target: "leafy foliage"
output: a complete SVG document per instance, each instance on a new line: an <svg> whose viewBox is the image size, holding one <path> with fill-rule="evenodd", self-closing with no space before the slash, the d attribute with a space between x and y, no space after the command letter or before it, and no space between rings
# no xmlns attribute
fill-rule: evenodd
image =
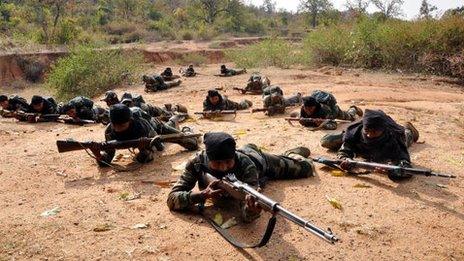
<svg viewBox="0 0 464 261"><path fill-rule="evenodd" d="M47 85L54 90L60 99L68 99L80 95L89 97L93 97L102 93L120 84L125 80L130 80L131 75L133 75L137 64L141 63L141 56L137 54L125 54L120 50L103 50L80 46L75 48L69 56L59 59L57 63L53 66L47 80Z"/></svg>

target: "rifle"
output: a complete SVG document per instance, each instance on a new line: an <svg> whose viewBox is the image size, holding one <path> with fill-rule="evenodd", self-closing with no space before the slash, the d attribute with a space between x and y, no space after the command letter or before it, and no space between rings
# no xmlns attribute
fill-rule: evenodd
<svg viewBox="0 0 464 261"><path fill-rule="evenodd" d="M5 118L10 118L15 117L15 116L17 112L4 109L1 109L0 111L0 115Z"/></svg>
<svg viewBox="0 0 464 261"><path fill-rule="evenodd" d="M15 112L14 115L15 118L20 121L26 121L30 123L49 122L57 122L60 117L60 114L49 114L31 113L19 112Z"/></svg>
<svg viewBox="0 0 464 261"><path fill-rule="evenodd" d="M352 164L354 168L358 168L370 171L374 171L380 169L385 170L389 172L403 174L416 175L429 176L433 176L447 178L456 178L456 175L443 174L435 172L429 169L423 169L406 167L370 162L357 161L350 159L345 159ZM342 170L339 166L343 160L338 159L338 160L327 159L322 157L316 158L310 158L315 162L323 164L330 167Z"/></svg>
<svg viewBox="0 0 464 261"><path fill-rule="evenodd" d="M82 126L86 124L94 124L98 122L91 120L85 120L79 119L79 120L67 117L61 117L56 121L61 122L67 124Z"/></svg>
<svg viewBox="0 0 464 261"><path fill-rule="evenodd" d="M204 117L219 117L223 115L231 115L233 114L235 119L237 114L237 110L219 110L213 111L209 110L209 111L198 112L194 112L195 115L201 115Z"/></svg>
<svg viewBox="0 0 464 261"><path fill-rule="evenodd" d="M326 231L317 227L306 220L294 214L280 205L279 203L262 194L249 185L237 179L234 174L228 174L220 180L217 186L232 197L238 200L244 201L246 196L248 195L252 196L261 208L265 211L270 212L273 216L268 225L268 230L271 222L275 222L275 215L278 215L292 222L329 243L333 244L339 240L332 232L330 229ZM206 173L202 177L207 185L214 181L219 180L210 174ZM272 234L273 226L272 226L271 230L266 232L265 236L258 246L262 246L266 244ZM230 242L230 243L235 244L222 234L222 232L216 227L214 228ZM237 246L242 248L247 247L257 247L255 246L251 246L235 245ZM267 234L269 238L265 238Z"/></svg>
<svg viewBox="0 0 464 261"><path fill-rule="evenodd" d="M254 90L250 89L248 90L244 88L233 87L233 91L234 90L241 92L243 94L247 94L245 93L250 92L252 94L261 94L264 92L261 90Z"/></svg>
<svg viewBox="0 0 464 261"><path fill-rule="evenodd" d="M303 121L307 122L320 121L331 121L343 123L349 123L353 122L348 120L332 119L314 118L299 118L289 117L284 119L289 122L296 121Z"/></svg>
<svg viewBox="0 0 464 261"><path fill-rule="evenodd" d="M89 149L97 146L100 151L111 149L124 149L133 148L150 147L155 146L157 141L166 142L175 142L181 140L185 138L196 138L201 136L203 134L176 134L160 135L153 138L144 137L137 139L124 141L110 140L112 141L99 142L89 141L85 142L81 142L70 139L66 140L57 140L56 145L57 143L58 152L61 153L72 151Z"/></svg>
<svg viewBox="0 0 464 261"><path fill-rule="evenodd" d="M268 111L268 108L254 108L256 109L252 109L251 112L252 113L260 112L264 112Z"/></svg>

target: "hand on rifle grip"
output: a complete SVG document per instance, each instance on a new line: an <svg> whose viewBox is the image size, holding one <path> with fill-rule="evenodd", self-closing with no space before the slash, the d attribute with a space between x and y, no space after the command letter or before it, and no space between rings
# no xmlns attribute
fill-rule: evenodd
<svg viewBox="0 0 464 261"><path fill-rule="evenodd" d="M100 149L100 144L96 142L91 142L89 146L89 150L93 153L97 161L99 161L103 158L102 157Z"/></svg>
<svg viewBox="0 0 464 261"><path fill-rule="evenodd" d="M27 115L26 118L27 122L32 123L38 122L37 121L36 116L34 115Z"/></svg>
<svg viewBox="0 0 464 261"><path fill-rule="evenodd" d="M340 164L340 168L342 168L344 170L351 170L354 166L354 164L347 159L343 159L341 163Z"/></svg>
<svg viewBox="0 0 464 261"><path fill-rule="evenodd" d="M164 150L164 146L161 141L161 138L159 136L155 136L151 141L150 144L150 148L155 147L157 151L162 151Z"/></svg>
<svg viewBox="0 0 464 261"><path fill-rule="evenodd" d="M254 212L260 212L262 209L258 202L256 202L256 199L251 195L246 195L245 198L245 202L248 209Z"/></svg>
<svg viewBox="0 0 464 261"><path fill-rule="evenodd" d="M220 182L219 180L215 180L208 185L206 189L202 190L201 193L204 197L206 199L213 198L217 198L222 195L223 191L222 189L218 189L216 188L219 182Z"/></svg>

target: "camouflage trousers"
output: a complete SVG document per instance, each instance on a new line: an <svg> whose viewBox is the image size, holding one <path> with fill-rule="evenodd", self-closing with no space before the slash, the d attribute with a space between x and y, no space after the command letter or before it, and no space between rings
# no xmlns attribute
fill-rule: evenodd
<svg viewBox="0 0 464 261"><path fill-rule="evenodd" d="M174 134L184 133L187 134L192 134L190 128L186 127L184 127L182 131L176 129L176 123L172 121L168 121L167 123L164 123L158 120L156 120L156 125L157 127L156 132L161 135ZM199 146L198 143L198 139L194 138L188 138L173 142L181 146L190 151L192 151L197 150Z"/></svg>
<svg viewBox="0 0 464 261"><path fill-rule="evenodd" d="M351 107L346 111L341 110L339 106L335 105L335 107L333 110L333 117L334 119L347 120L354 121L357 114L356 109L357 108Z"/></svg>
<svg viewBox="0 0 464 261"><path fill-rule="evenodd" d="M154 84L150 83L146 83L145 87L145 91L150 91L154 92L164 90L166 90L173 87L179 86L181 83L181 81L179 80L175 80L177 81L166 82L162 84L156 83Z"/></svg>
<svg viewBox="0 0 464 261"><path fill-rule="evenodd" d="M227 109L230 110L243 110L247 109L251 107L251 102L250 102L247 100L243 100L239 102L235 102L230 100L226 100L227 105L226 106Z"/></svg>
<svg viewBox="0 0 464 261"><path fill-rule="evenodd" d="M284 98L284 102L286 107L291 106L301 105L303 103L302 96L299 92L297 95L289 96L291 97Z"/></svg>
<svg viewBox="0 0 464 261"><path fill-rule="evenodd" d="M281 155L277 155L265 153L254 144L248 144L239 149L239 150L251 158L260 172L260 178L266 178L271 180L275 180L296 179L309 177L314 175L314 169L312 160L311 160L306 157L310 155L303 155L296 150L290 150ZM303 148L307 150L309 153L309 149Z"/></svg>
<svg viewBox="0 0 464 261"><path fill-rule="evenodd" d="M328 134L321 138L321 146L329 150L334 151L338 151L342 145L343 144L343 140L344 132L340 132L342 133L338 133ZM405 139L407 147L410 147L413 142L413 134L411 130L406 128L405 129Z"/></svg>

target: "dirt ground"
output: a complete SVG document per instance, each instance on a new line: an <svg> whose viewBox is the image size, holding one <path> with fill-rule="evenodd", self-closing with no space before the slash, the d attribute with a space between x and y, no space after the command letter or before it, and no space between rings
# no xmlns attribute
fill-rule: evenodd
<svg viewBox="0 0 464 261"><path fill-rule="evenodd" d="M260 249L240 251L228 244L198 215L171 213L165 203L170 189L165 183L177 179L181 172L177 168L195 153L183 151L178 145L171 145L153 162L131 172L119 172L109 169L99 169L92 158L83 151L58 154L55 143L56 139L103 140L104 127L100 125L81 127L50 123L34 124L18 123L11 119L0 119L0 181L0 260L32 259L37 260L148 260L406 260L464 260L464 93L462 87L441 82L438 78L344 70L284 70L269 68L260 71L281 87L287 95L298 92L309 94L316 89L330 90L336 97L341 107L346 109L353 103L363 108L381 108L399 122L412 121L420 131L422 144L414 144L410 149L413 163L417 166L457 175L457 179L451 180L432 177L415 177L406 182L396 183L379 174L361 177L335 176L316 164L317 176L303 180L269 182L264 193L292 211L324 229L329 227L342 239L335 245L330 245L287 221L279 219L275 232L268 245ZM229 121L194 120L184 124L192 126L196 132L225 131L234 135L240 144L255 143L268 152L280 153L290 148L303 145L310 148L314 156L336 156L321 147L318 141L327 131L310 131L298 126L292 127L280 116L270 118L261 114L243 114ZM262 105L260 96L240 95L231 89L235 86L244 86L248 76L244 75L231 78L215 78L219 65L209 65L198 70L205 75L183 80L181 87L158 93L143 94L143 86L139 85L116 89L119 94L126 90L142 94L148 102L158 105L170 102L185 104L191 112L200 110L207 90L214 87L222 87L231 100L251 99L257 108ZM37 87L18 92L29 98L35 93L47 92ZM41 213L59 206L61 212L51 217L42 217ZM124 156L117 162L124 165L131 161L129 151L119 151ZM342 205L342 210L336 209L328 202L327 197L336 198ZM128 194L140 193L141 198L127 201L121 200ZM250 235L263 233L251 225L246 232ZM147 229L132 229L133 225L150 224ZM162 70L161 66L152 67L152 72ZM11 93L10 89L0 91Z"/></svg>

